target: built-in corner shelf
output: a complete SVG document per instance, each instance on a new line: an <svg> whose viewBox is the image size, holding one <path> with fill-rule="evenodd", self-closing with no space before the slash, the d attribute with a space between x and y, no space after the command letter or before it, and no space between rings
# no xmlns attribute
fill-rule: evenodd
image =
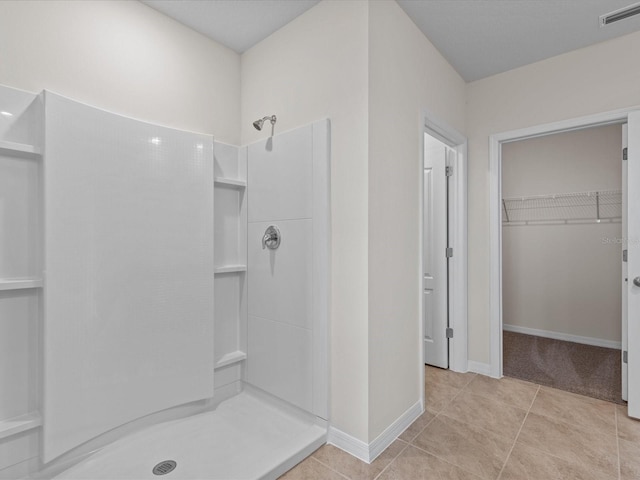
<svg viewBox="0 0 640 480"><path fill-rule="evenodd" d="M41 151L38 147L31 145L5 141L0 140L0 154L25 154L31 156L37 156L41 155Z"/></svg>
<svg viewBox="0 0 640 480"><path fill-rule="evenodd" d="M40 288L44 285L42 279L32 278L27 278L25 279L0 279L0 291Z"/></svg>
<svg viewBox="0 0 640 480"><path fill-rule="evenodd" d="M247 184L246 181L241 180L222 177L215 177L215 184L223 185L234 188L242 189L246 188Z"/></svg>
<svg viewBox="0 0 640 480"><path fill-rule="evenodd" d="M216 363L215 367L216 369L246 360L247 354L242 351L238 350L233 352L232 352L225 355Z"/></svg>
<svg viewBox="0 0 640 480"><path fill-rule="evenodd" d="M247 266L245 265L238 264L236 265L226 265L218 267L215 267L214 272L216 274L232 273L241 272L246 272L247 270Z"/></svg>
<svg viewBox="0 0 640 480"><path fill-rule="evenodd" d="M42 423L40 415L36 412L4 420L0 420L0 439L6 438L20 433L29 430L39 427Z"/></svg>

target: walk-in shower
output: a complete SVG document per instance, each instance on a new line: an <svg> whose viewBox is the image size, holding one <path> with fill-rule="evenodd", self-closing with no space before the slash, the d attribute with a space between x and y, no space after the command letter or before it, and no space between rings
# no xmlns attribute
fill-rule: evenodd
<svg viewBox="0 0 640 480"><path fill-rule="evenodd" d="M328 422L329 206L329 120L323 120L241 148L214 141L212 136L170 129L100 110L49 92L36 95L0 86L0 110L14 114L0 117L0 199L5 212L0 237L0 337L13 339L0 354L0 478L121 479L156 478L158 471L173 479L274 479L325 442Z"/></svg>

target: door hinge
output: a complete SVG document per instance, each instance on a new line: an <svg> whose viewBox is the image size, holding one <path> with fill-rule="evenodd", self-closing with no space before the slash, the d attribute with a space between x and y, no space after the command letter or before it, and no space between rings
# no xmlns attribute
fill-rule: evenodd
<svg viewBox="0 0 640 480"><path fill-rule="evenodd" d="M445 171L446 176L448 177L453 175L453 167L451 166L446 166Z"/></svg>
<svg viewBox="0 0 640 480"><path fill-rule="evenodd" d="M449 327L447 328L446 329L446 338L453 338L453 328Z"/></svg>
<svg viewBox="0 0 640 480"><path fill-rule="evenodd" d="M628 158L628 148L626 147L624 148L623 149L623 160L627 160Z"/></svg>
<svg viewBox="0 0 640 480"><path fill-rule="evenodd" d="M446 250L446 257L449 258L453 257L453 248L451 247L447 247Z"/></svg>
<svg viewBox="0 0 640 480"><path fill-rule="evenodd" d="M623 262L627 262L628 260L628 250L626 249L624 249L622 253L622 258Z"/></svg>
<svg viewBox="0 0 640 480"><path fill-rule="evenodd" d="M623 351L622 358L623 363L627 364L628 362L628 351Z"/></svg>

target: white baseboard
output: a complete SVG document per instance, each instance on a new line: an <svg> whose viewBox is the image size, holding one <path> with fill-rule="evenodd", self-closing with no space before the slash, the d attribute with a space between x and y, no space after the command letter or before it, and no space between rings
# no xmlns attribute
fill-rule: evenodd
<svg viewBox="0 0 640 480"><path fill-rule="evenodd" d="M332 426L329 428L327 442L367 463L371 463L409 427L423 412L422 402L418 401L397 419L369 444L347 434Z"/></svg>
<svg viewBox="0 0 640 480"><path fill-rule="evenodd" d="M525 327L513 325L503 324L503 330L511 332L526 334L541 337L578 343L595 346L617 349L621 349L621 342L590 337L569 334Z"/></svg>
<svg viewBox="0 0 640 480"><path fill-rule="evenodd" d="M424 411L423 406L421 401L418 401L397 419L369 444L370 462L371 462L377 458L383 451L395 441L399 435L403 433Z"/></svg>
<svg viewBox="0 0 640 480"><path fill-rule="evenodd" d="M470 372L480 374L487 376L491 376L491 366L490 364L468 360L467 365L467 370Z"/></svg>
<svg viewBox="0 0 640 480"><path fill-rule="evenodd" d="M328 432L327 443L333 445L355 457L367 463L370 463L369 456L369 445L366 443L330 425Z"/></svg>

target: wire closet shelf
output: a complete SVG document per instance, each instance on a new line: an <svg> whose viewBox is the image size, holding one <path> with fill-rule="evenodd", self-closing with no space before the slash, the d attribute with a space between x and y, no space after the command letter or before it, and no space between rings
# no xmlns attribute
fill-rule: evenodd
<svg viewBox="0 0 640 480"><path fill-rule="evenodd" d="M621 221L622 211L622 196L620 190L607 190L572 193L565 193L535 196L502 198L502 226L535 225L573 224L594 223L616 223Z"/></svg>

